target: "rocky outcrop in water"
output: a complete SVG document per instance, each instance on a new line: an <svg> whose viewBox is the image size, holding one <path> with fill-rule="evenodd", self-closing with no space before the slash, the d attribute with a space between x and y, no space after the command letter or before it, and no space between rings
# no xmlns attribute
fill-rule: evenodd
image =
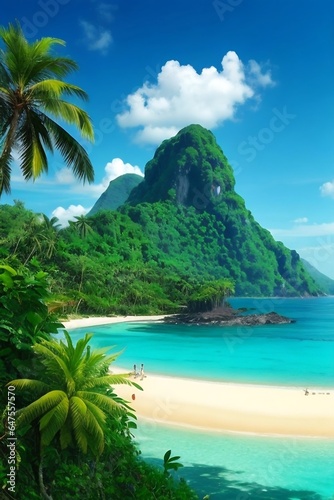
<svg viewBox="0 0 334 500"><path fill-rule="evenodd" d="M187 313L170 316L164 318L164 322L170 324L186 324L205 325L228 326L253 326L273 324L288 324L296 322L293 319L280 315L275 312L252 314L244 314L231 308L221 308L209 312L201 313Z"/></svg>

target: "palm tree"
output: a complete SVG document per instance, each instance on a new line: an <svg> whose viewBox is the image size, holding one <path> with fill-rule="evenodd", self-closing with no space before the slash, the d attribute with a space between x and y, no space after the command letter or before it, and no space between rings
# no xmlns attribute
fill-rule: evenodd
<svg viewBox="0 0 334 500"><path fill-rule="evenodd" d="M222 278L224 279L219 280L220 286L220 291L222 295L222 305L225 306L225 304L226 298L234 294L235 292L235 284L233 280L226 278Z"/></svg>
<svg viewBox="0 0 334 500"><path fill-rule="evenodd" d="M225 298L234 293L235 289L233 280L227 278L223 278L217 280L206 282L198 286L194 293L189 298L187 305L190 310L194 312L202 312L212 310L222 305L225 306Z"/></svg>
<svg viewBox="0 0 334 500"><path fill-rule="evenodd" d="M15 25L9 24L8 28L0 27L0 36L5 47L0 52L0 197L3 192L10 192L11 165L13 149L17 150L23 175L26 180L35 179L48 170L47 152L53 152L55 148L61 153L67 166L71 167L76 177L84 181L92 182L94 178L93 167L84 148L62 127L53 119L60 119L76 127L84 139L93 140L94 134L91 122L87 113L79 107L64 100L68 96L74 96L87 100L87 94L79 87L62 81L70 72L77 69L77 64L71 59L52 55L53 45L65 45L64 40L48 37L29 43L25 37L19 23Z"/></svg>
<svg viewBox="0 0 334 500"><path fill-rule="evenodd" d="M79 216L75 216L76 221L70 221L70 225L74 225L78 232L81 238L86 238L88 234L93 232L93 230L90 224L91 224L91 220L87 216L83 215Z"/></svg>
<svg viewBox="0 0 334 500"><path fill-rule="evenodd" d="M38 424L40 437L40 455L39 476L41 492L45 498L48 498L43 481L43 456L45 448L58 436L60 445L62 449L75 445L83 453L91 452L97 457L103 452L107 417L111 416L115 418L127 413L130 408L125 401L114 394L110 386L117 384L125 384L132 385L141 390L141 387L128 379L128 374L119 375L107 374L109 365L118 357L119 353L106 356L107 348L91 351L88 344L93 334L86 334L74 347L70 335L64 331L66 342L53 339L41 341L33 346L33 350L39 357L45 369L41 376L42 380L19 379L13 381L8 385L14 385L17 391L27 390L38 397L35 401L17 412L17 427L22 428L28 424Z"/></svg>
<svg viewBox="0 0 334 500"><path fill-rule="evenodd" d="M58 231L61 226L61 224L58 224L59 220L58 218L54 216L51 219L44 214L43 213L41 214L42 218L42 222L45 227L47 230L51 230L55 232Z"/></svg>
<svg viewBox="0 0 334 500"><path fill-rule="evenodd" d="M46 252L46 256L49 260L55 251L58 239L58 231L62 224L58 224L59 220L57 217L53 217L50 219L44 214L42 214L43 238Z"/></svg>

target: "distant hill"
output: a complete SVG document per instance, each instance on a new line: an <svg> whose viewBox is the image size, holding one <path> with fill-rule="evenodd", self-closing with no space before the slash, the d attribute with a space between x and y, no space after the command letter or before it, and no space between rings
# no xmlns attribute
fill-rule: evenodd
<svg viewBox="0 0 334 500"><path fill-rule="evenodd" d="M115 210L125 202L133 188L143 181L143 177L135 174L125 174L118 177L109 183L109 185L105 192L104 191L91 210L88 215L93 215L102 210Z"/></svg>
<svg viewBox="0 0 334 500"><path fill-rule="evenodd" d="M301 259L305 269L306 269L315 282L319 284L319 286L323 289L326 294L330 295L334 295L334 280L325 275L319 271L307 261L305 259Z"/></svg>
<svg viewBox="0 0 334 500"><path fill-rule="evenodd" d="M190 125L168 140L163 141L156 151L153 159L146 164L144 181L132 190L126 203L118 209L140 225L150 243L142 249L144 260L177 273L214 279L225 277L232 278L236 284L236 295L260 296L287 295L318 295L322 288L316 284L304 267L297 252L274 240L270 232L260 226L246 207L243 198L234 191L235 182L233 170L213 134L199 125Z"/></svg>

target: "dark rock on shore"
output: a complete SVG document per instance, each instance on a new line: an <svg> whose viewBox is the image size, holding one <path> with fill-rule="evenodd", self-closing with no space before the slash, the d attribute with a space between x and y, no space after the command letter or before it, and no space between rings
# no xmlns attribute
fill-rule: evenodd
<svg viewBox="0 0 334 500"><path fill-rule="evenodd" d="M191 324L202 325L233 326L252 326L272 324L288 324L296 322L293 319L280 315L275 312L272 312L260 314L242 314L237 310L227 307L225 307L202 313L189 313L179 314L163 318L165 323L174 324Z"/></svg>

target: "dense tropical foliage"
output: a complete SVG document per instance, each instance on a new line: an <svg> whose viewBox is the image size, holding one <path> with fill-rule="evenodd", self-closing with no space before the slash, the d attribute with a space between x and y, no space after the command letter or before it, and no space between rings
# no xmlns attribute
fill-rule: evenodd
<svg viewBox="0 0 334 500"><path fill-rule="evenodd" d="M45 270L50 274L53 298L52 309L65 313L74 312L104 314L147 314L176 312L185 307L195 308L194 296L202 286L209 291L217 280L229 281L225 295L233 295L232 286L236 295L293 295L316 294L321 290L305 271L297 253L274 241L269 233L253 222L242 228L242 234L248 237L240 239L238 248L223 233L224 225L212 214L205 212L199 213L192 207L176 206L170 201L124 207L123 212L105 211L88 218L82 216L65 229L56 228L57 223L27 210L19 203L13 206L3 205L0 210L0 255L8 265L17 259L35 270ZM208 303L214 303L215 291Z"/></svg>
<svg viewBox="0 0 334 500"><path fill-rule="evenodd" d="M193 294L198 292L198 287L210 282L213 287L214 277L214 265L210 252L205 258L200 268L197 259L198 246L188 249L183 237L178 243L166 235L166 239L159 239L160 233L155 234L153 225L150 238L144 232L141 227L127 216L116 212L103 212L91 217L80 217L67 228L59 230L56 221L52 220L52 228L45 218L25 209L23 205L17 202L14 206L2 205L0 213L0 238L2 243L0 253L6 264L17 261L26 262L31 269L38 270L44 269L48 271L51 279L50 283L53 299L49 306L53 310L68 312L88 312L102 314L154 313L179 311L180 306L187 306ZM157 248L156 244L167 244L168 240L172 256ZM180 243L185 248L178 260L172 253L178 251Z"/></svg>
<svg viewBox="0 0 334 500"><path fill-rule="evenodd" d="M171 454L170 450L166 452L160 469L144 462L130 432L136 427L134 414L129 404L114 393L114 385L122 383L138 386L125 375L109 374L109 367L119 354L108 355L104 350L91 350L89 344L91 335L87 335L74 346L69 334L64 330L64 339L57 340L50 332L57 334L59 325L48 311L47 303L50 299L49 282L46 274L41 272L33 273L23 266L16 269L4 264L0 271L1 304L0 315L0 342L1 358L0 373L2 392L1 398L0 447L0 478L1 498L58 499L71 499L104 500L111 497L116 500L157 498L175 500L194 500L198 497L183 480L175 480L168 472L181 466ZM9 489L8 462L9 453L8 442L12 427L10 416L16 409L15 449L15 489ZM7 394L11 398L7 407Z"/></svg>
<svg viewBox="0 0 334 500"><path fill-rule="evenodd" d="M61 325L53 315L49 313L46 302L50 297L46 272L39 271L33 274L23 268L20 272L7 265L0 265L0 365L0 384L2 388L11 379L23 376L30 376L33 366L31 362L32 356L32 345L40 340L49 338L51 333L56 333Z"/></svg>
<svg viewBox="0 0 334 500"><path fill-rule="evenodd" d="M4 47L0 52L0 197L2 192L10 192L11 167L14 150L18 156L23 175L26 180L35 179L48 170L47 154L56 150L60 152L67 166L71 167L76 177L91 182L94 178L93 166L85 150L56 120L61 120L76 127L84 139L93 140L94 135L92 124L86 112L76 105L65 100L66 96L87 99L86 93L78 86L65 82L64 78L71 72L77 69L77 65L72 59L54 55L52 51L54 45L65 45L64 40L48 37L28 43L19 24L14 25L10 24L7 28L0 27L0 38Z"/></svg>

